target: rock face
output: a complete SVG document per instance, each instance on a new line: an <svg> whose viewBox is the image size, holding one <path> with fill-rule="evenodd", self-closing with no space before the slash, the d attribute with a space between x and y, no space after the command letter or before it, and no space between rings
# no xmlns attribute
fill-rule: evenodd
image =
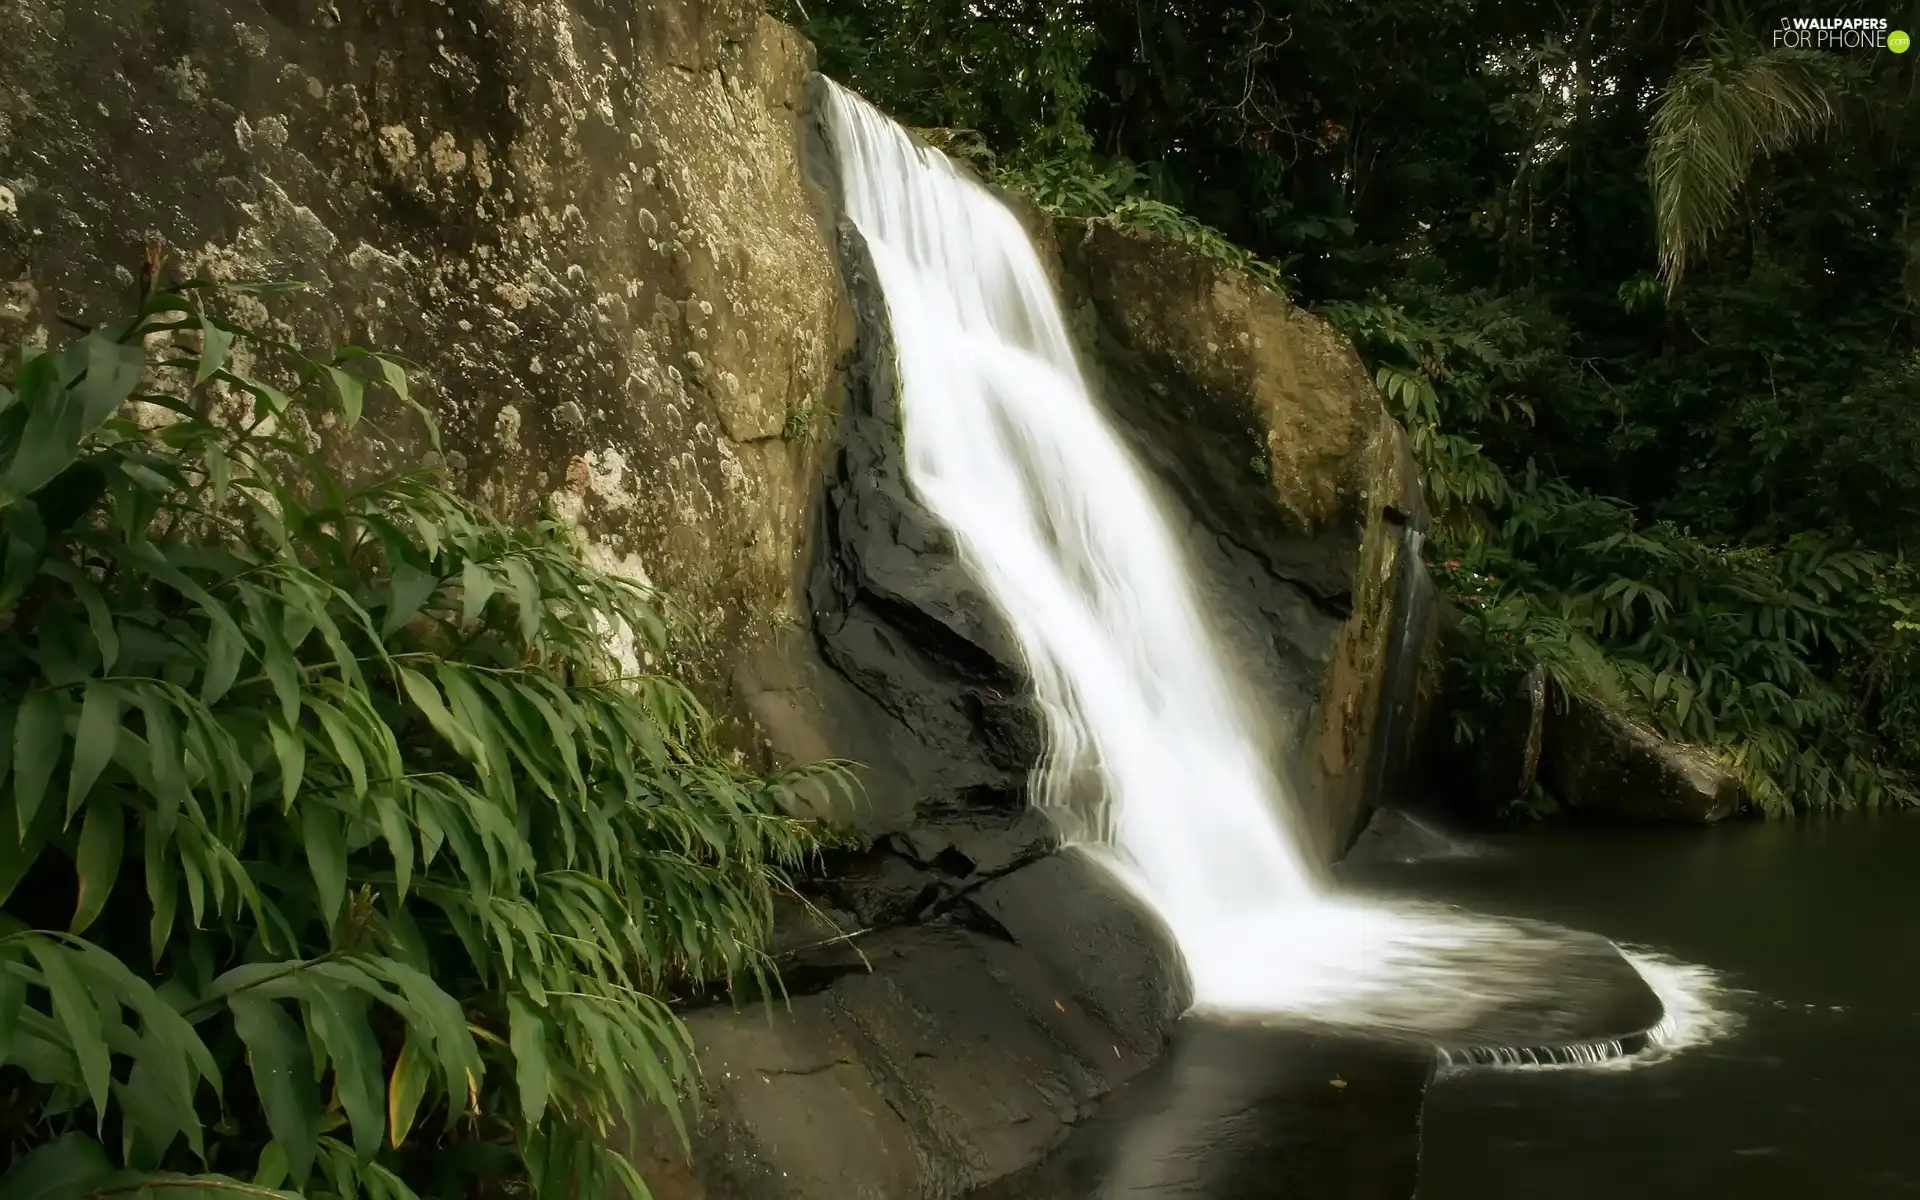
<svg viewBox="0 0 1920 1200"><path fill-rule="evenodd" d="M1485 745L1477 748L1471 765L1473 793L1469 803L1476 813L1496 815L1510 804L1528 795L1538 776L1549 714L1549 688L1544 669L1536 665L1519 681L1494 718Z"/></svg>
<svg viewBox="0 0 1920 1200"><path fill-rule="evenodd" d="M812 48L747 0L678 0L632 7L564 0L331 5L313 0L191 0L146 6L92 0L20 0L0 7L0 343L46 339L58 316L97 321L129 302L143 242L163 240L182 276L301 279L311 288L292 302L238 313L316 346L347 339L401 352L425 368L420 391L436 411L469 490L511 512L544 505L576 521L607 562L670 587L688 618L693 675L718 681L741 648L799 614L792 589L818 455L812 434L830 430L847 327L837 270L800 176L793 118Z"/></svg>
<svg viewBox="0 0 1920 1200"><path fill-rule="evenodd" d="M1598 702L1582 697L1569 697L1565 711L1549 718L1540 766L1542 782L1564 805L1586 816L1624 821L1709 824L1736 813L1744 795L1736 777L1704 748L1669 741L1650 728Z"/></svg>

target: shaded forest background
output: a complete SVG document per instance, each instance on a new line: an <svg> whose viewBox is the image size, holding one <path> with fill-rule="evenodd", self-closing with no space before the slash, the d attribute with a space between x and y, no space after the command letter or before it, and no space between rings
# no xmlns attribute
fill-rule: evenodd
<svg viewBox="0 0 1920 1200"><path fill-rule="evenodd" d="M783 12L819 44L823 68L996 179L1059 212L1157 228L1245 268L1348 331L1413 439L1435 511L1433 571L1465 616L1452 653L1458 741L1471 745L1521 673L1540 663L1562 689L1588 692L1717 750L1766 812L1911 802L1920 758L1920 590L1911 558L1920 547L1920 69L1920 52L1783 50L1770 35L1784 15L1888 17L1894 29L1920 30L1920 3L1895 11L1846 2L1807 12L1731 4L1324 0L1221 5L1158 0L788 0ZM1536 790L1515 811L1551 806Z"/></svg>

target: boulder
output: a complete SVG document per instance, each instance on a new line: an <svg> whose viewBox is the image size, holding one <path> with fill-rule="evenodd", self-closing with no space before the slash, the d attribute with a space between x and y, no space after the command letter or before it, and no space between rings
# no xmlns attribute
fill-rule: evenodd
<svg viewBox="0 0 1920 1200"><path fill-rule="evenodd" d="M1475 846L1457 839L1425 818L1402 809L1382 808L1374 811L1366 827L1341 862L1342 867L1387 863L1404 864L1437 860L1475 857L1480 851Z"/></svg>
<svg viewBox="0 0 1920 1200"><path fill-rule="evenodd" d="M957 1196L1038 1162L1114 1086L1142 1071L1157 1053L1166 1030L1156 1031L1146 1055L1081 993L1089 990L1005 937L938 923L884 931L860 942L865 969L840 974L822 990L781 1003L703 1009L688 1018L706 1083L705 1098L691 1120L694 1152L689 1163L662 1117L634 1130L632 1145L659 1200L889 1200ZM1121 972L1149 976L1152 970L1129 958ZM1092 993L1112 1004L1114 995L1097 984Z"/></svg>
<svg viewBox="0 0 1920 1200"><path fill-rule="evenodd" d="M831 245L802 179L794 119L813 49L754 0L669 0L633 7L572 0L383 4L178 0L156 5L89 0L30 0L0 8L0 346L60 337L61 317L93 323L127 311L144 242L164 243L181 278L299 280L307 290L270 304L235 299L234 315L316 348L348 340L397 352L421 365L413 392L435 412L464 490L512 516L546 508L573 522L605 565L669 588L687 627L678 666L711 694L724 689L731 663L801 609L795 588L821 451L839 400L837 366L851 334Z"/></svg>
<svg viewBox="0 0 1920 1200"><path fill-rule="evenodd" d="M1549 718L1540 764L1542 782L1559 801L1584 816L1630 822L1710 824L1734 814L1743 802L1743 789L1731 770L1704 748L1668 740L1653 729L1600 702L1578 695L1567 697L1566 709Z"/></svg>

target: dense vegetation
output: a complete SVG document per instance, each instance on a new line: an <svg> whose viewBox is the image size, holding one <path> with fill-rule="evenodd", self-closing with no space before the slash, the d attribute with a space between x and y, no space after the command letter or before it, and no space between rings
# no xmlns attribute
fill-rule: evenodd
<svg viewBox="0 0 1920 1200"><path fill-rule="evenodd" d="M833 763L765 779L742 770L709 738L710 720L683 685L656 672L670 649L659 596L588 566L561 526L508 527L460 501L432 469L385 476L371 466L434 434L397 361L351 349L317 359L211 316L199 288L183 285L146 294L138 316L49 351L21 350L0 393L0 1084L8 1200L104 1196L364 1197L646 1194L617 1137L643 1105L674 1108L694 1081L687 1039L668 998L763 971L773 895L821 837L787 813L793 789L843 780ZM351 480L325 464L360 463ZM409 436L389 442L375 417Z"/></svg>
<svg viewBox="0 0 1920 1200"><path fill-rule="evenodd" d="M1496 3L1491 0L1292 0L1214 5L1171 0L807 0L788 11L820 44L824 68L1060 212L1156 226L1287 290L1351 334L1413 439L1436 510L1434 570L1465 614L1455 662L1463 741L1531 663L1543 663L1562 686L1601 695L1725 756L1766 811L1910 801L1920 761L1920 584L1911 561L1920 544L1920 54L1774 47L1779 11L1746 5ZM1885 10L1843 0L1830 15L1886 16Z"/></svg>

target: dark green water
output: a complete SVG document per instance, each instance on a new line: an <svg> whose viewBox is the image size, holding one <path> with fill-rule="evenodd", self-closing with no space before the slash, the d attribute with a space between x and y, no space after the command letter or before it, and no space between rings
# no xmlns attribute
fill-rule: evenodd
<svg viewBox="0 0 1920 1200"><path fill-rule="evenodd" d="M1390 891L1452 900L1480 910L1550 919L1713 968L1731 991L1720 999L1737 1026L1719 1040L1656 1064L1624 1071L1478 1071L1440 1076L1428 1089L1421 1133L1420 1200L1617 1197L1839 1198L1920 1195L1920 815L1799 823L1742 824L1701 831L1574 830L1490 839L1494 854L1468 861L1372 869L1373 883Z"/></svg>

